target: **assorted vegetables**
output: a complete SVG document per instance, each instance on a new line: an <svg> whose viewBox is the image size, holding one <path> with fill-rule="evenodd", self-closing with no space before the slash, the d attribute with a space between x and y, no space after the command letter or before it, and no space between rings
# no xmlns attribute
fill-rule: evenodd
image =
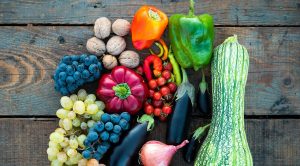
<svg viewBox="0 0 300 166"><path fill-rule="evenodd" d="M94 26L94 36L87 40L86 47L88 52L94 55L67 55L62 58L53 76L55 84L54 88L63 95L69 95L85 84L98 81L98 87L95 94L88 94L83 88L76 94L61 97L61 108L57 110L56 114L59 119L59 128L50 134L50 140L47 152L51 165L98 165L103 162L112 166L124 166L137 165L137 161L146 166L168 166L177 150L185 146L183 150L183 157L188 164L194 162L194 166L211 165L253 165L250 151L248 146L244 129L244 96L249 64L249 58L246 48L238 43L236 35L228 38L219 46L213 51L214 31L213 18L210 14L194 15L194 1L190 0L190 7L189 14L173 14L168 21L167 15L153 6L142 6L135 14L131 23L123 19L116 19L113 23L107 17L101 17L96 20ZM195 104L202 114L212 114L211 124L198 128L192 135L188 136L191 116ZM168 120L167 129L166 144L159 141L147 141L147 136L154 128L155 119L162 121ZM192 68L197 72L200 68L203 74L196 93L193 85L189 81L185 68ZM212 58L212 94L208 93L208 85L204 73L204 68L210 64ZM161 36L169 24L169 49ZM125 39L130 34L135 51L126 49L128 44ZM139 50L149 49L149 55L141 58ZM209 103L210 95L212 96L212 111ZM159 52L153 50L153 45L159 48Z"/></svg>

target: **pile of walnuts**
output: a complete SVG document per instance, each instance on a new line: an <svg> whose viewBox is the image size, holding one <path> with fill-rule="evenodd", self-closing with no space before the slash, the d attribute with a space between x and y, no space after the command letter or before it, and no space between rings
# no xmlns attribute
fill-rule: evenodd
<svg viewBox="0 0 300 166"><path fill-rule="evenodd" d="M131 25L127 20L121 19L115 20L112 24L109 19L105 17L101 17L96 20L94 26L94 33L95 37L88 39L86 45L87 49L90 53L98 56L102 56L102 62L104 67L109 70L113 69L114 67L118 65L118 59L120 64L129 68L134 68L138 66L140 62L139 55L134 51L128 50L124 51L126 47L126 43L123 37L129 34ZM111 35L111 32L115 33L108 40L106 39ZM106 45L104 40L106 40ZM119 56L117 61L117 56Z"/></svg>

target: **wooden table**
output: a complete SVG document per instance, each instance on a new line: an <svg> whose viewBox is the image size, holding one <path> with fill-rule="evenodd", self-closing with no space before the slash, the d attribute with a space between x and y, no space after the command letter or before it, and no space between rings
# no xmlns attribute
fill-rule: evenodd
<svg viewBox="0 0 300 166"><path fill-rule="evenodd" d="M131 20L135 11L143 4L152 4L166 12L169 16L174 13L186 13L188 9L188 1L164 0L87 0L65 0L39 0L35 1L27 0L1 0L0 5L0 132L0 165L14 166L29 165L49 165L46 153L49 133L57 127L58 123L55 112L59 107L60 95L54 91L51 75L61 57L66 54L76 54L87 53L85 46L87 39L93 36L92 26L97 17L106 16L112 19L123 18ZM300 165L300 27L300 2L296 0L279 0L275 1L265 0L220 0L206 1L202 0L196 2L196 13L208 12L214 16L216 29L215 47L231 34L238 34L239 42L248 48L250 56L250 68L246 90L245 113L246 132L255 165L281 166L286 165ZM148 139L165 140L166 124L158 123ZM209 121L209 117L204 117L194 111L191 130ZM186 165L179 152L174 159L172 165ZM200 73L189 71L190 77L195 85L200 79Z"/></svg>

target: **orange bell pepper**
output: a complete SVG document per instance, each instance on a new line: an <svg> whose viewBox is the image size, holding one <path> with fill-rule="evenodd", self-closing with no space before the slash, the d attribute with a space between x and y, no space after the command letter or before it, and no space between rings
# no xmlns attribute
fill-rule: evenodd
<svg viewBox="0 0 300 166"><path fill-rule="evenodd" d="M165 44L161 37L168 24L168 19L167 15L158 9L152 6L142 6L135 14L132 22L131 29L132 38L133 46L138 50L142 50L150 47L156 40L164 46ZM164 50L164 57L166 53L166 58L167 56L167 51Z"/></svg>

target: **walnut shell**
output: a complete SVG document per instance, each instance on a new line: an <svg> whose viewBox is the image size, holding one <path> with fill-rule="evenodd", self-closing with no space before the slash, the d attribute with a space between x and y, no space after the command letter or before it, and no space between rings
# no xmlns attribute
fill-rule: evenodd
<svg viewBox="0 0 300 166"><path fill-rule="evenodd" d="M124 38L123 38L119 36L115 36L111 37L108 41L106 45L107 52L111 54L112 55L118 55L122 52L123 52L126 46L126 42L125 42Z"/></svg>
<svg viewBox="0 0 300 166"><path fill-rule="evenodd" d="M104 55L103 59L102 60L103 65L106 69L110 70L117 66L118 64L116 57L111 55Z"/></svg>
<svg viewBox="0 0 300 166"><path fill-rule="evenodd" d="M118 59L119 59L120 64L129 68L134 68L138 66L140 62L140 58L138 54L139 53L134 52L136 51L127 50L127 51L122 52Z"/></svg>
<svg viewBox="0 0 300 166"><path fill-rule="evenodd" d="M96 55L100 55L104 54L106 50L105 43L101 40L95 37L93 37L87 40L87 42L86 47L89 53L90 52L92 54Z"/></svg>
<svg viewBox="0 0 300 166"><path fill-rule="evenodd" d="M120 36L124 36L128 34L130 30L131 25L130 22L124 19L117 19L112 25L112 30L116 35Z"/></svg>
<svg viewBox="0 0 300 166"><path fill-rule="evenodd" d="M94 33L97 38L102 39L103 39L109 36L111 32L111 22L108 18L104 17L102 17L98 18L95 22L94 27Z"/></svg>

